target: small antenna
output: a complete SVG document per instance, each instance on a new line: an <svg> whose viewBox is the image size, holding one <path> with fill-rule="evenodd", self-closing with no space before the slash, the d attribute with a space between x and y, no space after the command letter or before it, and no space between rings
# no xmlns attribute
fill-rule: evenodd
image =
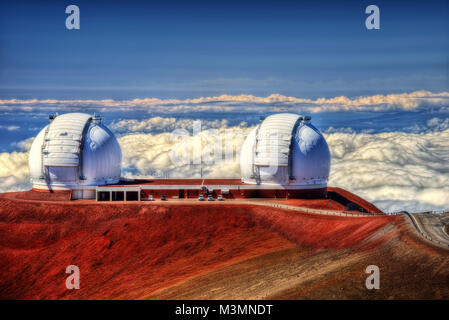
<svg viewBox="0 0 449 320"><path fill-rule="evenodd" d="M94 112L92 119L93 120L97 122L101 122L102 119L101 116L96 114L96 112Z"/></svg>

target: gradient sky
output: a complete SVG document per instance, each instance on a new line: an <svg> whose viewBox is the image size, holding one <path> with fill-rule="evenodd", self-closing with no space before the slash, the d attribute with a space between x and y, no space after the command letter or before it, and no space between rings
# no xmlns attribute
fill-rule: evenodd
<svg viewBox="0 0 449 320"><path fill-rule="evenodd" d="M0 2L0 98L127 99L137 97L182 98L228 94L242 94L267 95L274 93L311 98L342 95L353 96L383 93L408 92L416 90L445 91L449 86L449 1L278 1L203 1L70 1L15 1ZM367 30L365 26L365 7L370 4L379 5L381 13L381 30ZM77 4L81 12L81 30L67 30L65 26L65 6Z"/></svg>

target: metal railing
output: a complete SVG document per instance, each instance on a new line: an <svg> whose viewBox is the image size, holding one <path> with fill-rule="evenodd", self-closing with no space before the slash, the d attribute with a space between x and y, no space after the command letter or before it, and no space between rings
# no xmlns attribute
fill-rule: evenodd
<svg viewBox="0 0 449 320"><path fill-rule="evenodd" d="M345 210L341 211L335 210L330 210L316 209L305 207L294 206L276 203L273 203L265 201L259 201L257 202L251 202L255 204L268 206L276 208L292 210L309 213L321 214L335 216L358 217L368 217L384 216L384 214L375 212L353 213L353 211L349 211Z"/></svg>
<svg viewBox="0 0 449 320"><path fill-rule="evenodd" d="M439 210L434 210L418 212L412 212L412 214L440 214L449 213L449 209L443 209ZM396 211L392 212L385 212L386 215L396 215L405 214L409 214L409 212L405 211Z"/></svg>
<svg viewBox="0 0 449 320"><path fill-rule="evenodd" d="M442 243L441 241L437 240L432 238L424 232L422 230L420 227L418 222L413 215L409 213L405 213L410 219L413 225L420 235L427 240L437 244L441 246L445 246L449 247L449 244Z"/></svg>

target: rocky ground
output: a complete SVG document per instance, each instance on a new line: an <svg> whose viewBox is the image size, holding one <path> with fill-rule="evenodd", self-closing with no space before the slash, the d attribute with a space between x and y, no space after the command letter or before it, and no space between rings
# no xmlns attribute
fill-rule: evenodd
<svg viewBox="0 0 449 320"><path fill-rule="evenodd" d="M266 299L449 299L449 251L433 245L418 235L406 216L346 217L328 216L260 206L249 203L229 201L221 203L175 202L130 204L116 204L75 201L69 202L25 200L15 197L0 195L0 299ZM65 283L67 276L65 270L68 265L79 265L81 276L81 290L66 290ZM368 290L365 286L367 265L377 265L380 269L380 290Z"/></svg>

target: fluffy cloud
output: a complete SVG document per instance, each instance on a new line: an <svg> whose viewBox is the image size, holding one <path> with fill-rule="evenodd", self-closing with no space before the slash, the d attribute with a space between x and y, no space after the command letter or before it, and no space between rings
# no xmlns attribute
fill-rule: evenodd
<svg viewBox="0 0 449 320"><path fill-rule="evenodd" d="M329 185L342 187L362 196L387 211L407 210L413 211L449 209L449 172L447 164L449 160L449 130L441 131L434 130L419 134L398 132L382 133L377 134L363 133L357 134L349 129L344 132L332 132L325 135L331 150L332 164ZM124 155L124 164L128 176L167 177L175 178L186 177L200 177L200 165L173 164L170 158L170 152L176 143L167 132L161 134L136 134L124 136L120 140ZM238 149L251 128L241 126L225 128L238 137L232 147L238 152L233 161L224 161L203 166L203 176L210 178L239 178ZM198 137L190 137L186 143L191 150L200 143ZM428 122L429 127L444 127L445 120L432 120ZM220 139L224 140L224 128L219 129Z"/></svg>
<svg viewBox="0 0 449 320"><path fill-rule="evenodd" d="M36 137L30 137L30 138L18 142L12 143L12 146L17 148L22 151L26 151L30 150L32 144L35 138Z"/></svg>
<svg viewBox="0 0 449 320"><path fill-rule="evenodd" d="M32 185L29 183L28 152L13 152L11 153L0 153L0 192L16 191L29 189Z"/></svg>
<svg viewBox="0 0 449 320"><path fill-rule="evenodd" d="M161 178L165 177L174 178L199 178L202 170L203 177L212 178L240 178L239 159L239 150L251 128L241 127L230 127L223 126L217 129L206 129L195 135L186 130L179 135L170 133L150 134L131 134L119 138L119 142L122 148L124 174L129 177L133 176ZM214 150L217 145L219 149Z"/></svg>
<svg viewBox="0 0 449 320"><path fill-rule="evenodd" d="M128 120L123 120L113 123L108 127L116 133L129 132L149 132L153 133L170 132L177 129L191 130L200 120L184 119L179 119L172 117L161 117L156 117L150 118L143 120L136 120L132 119ZM222 129L228 127L228 120L215 120L211 121L205 120L201 120L201 129ZM246 126L246 122L242 122L239 126Z"/></svg>
<svg viewBox="0 0 449 320"><path fill-rule="evenodd" d="M124 110L131 108L140 108L162 113L175 112L209 111L218 112L238 112L242 110L242 105L245 105L245 109L250 108L257 110L277 112L292 110L308 112L347 111L356 111L414 110L421 107L432 108L447 108L449 104L449 92L436 93L422 90L414 92L393 94L365 96L352 98L343 96L331 98L310 99L273 94L266 97L259 97L251 95L225 95L210 97L204 97L192 99L164 99L152 98L125 100L114 100L110 99L98 100L40 100L36 99L24 100L15 99L5 100L0 100L0 109L19 107L23 110L30 110L34 107L41 107L58 110L65 106L73 108L100 107Z"/></svg>
<svg viewBox="0 0 449 320"><path fill-rule="evenodd" d="M359 134L338 132L325 135L331 150L332 160L329 185L345 188L373 202L382 209L388 211L408 210L413 211L449 209L449 170L447 164L449 160L449 130L418 134L397 132L375 134L363 133ZM170 153L175 143L167 133L153 135L149 134L128 135L120 138L124 156L124 164L128 175L177 178L186 177L200 177L200 165L173 164L170 158ZM240 178L240 172L237 154L232 161L224 161L203 166L203 176L211 178ZM232 148L238 150L250 128L242 127L234 127L230 129L237 137ZM198 143L198 137L189 137L188 143L191 149ZM224 139L222 128L219 139Z"/></svg>
<svg viewBox="0 0 449 320"><path fill-rule="evenodd" d="M374 134L334 133L325 135L331 150L332 158L331 174L329 184L347 189L373 202L383 209L391 211L404 210L416 211L449 208L449 130L417 134L397 132Z"/></svg>
<svg viewBox="0 0 449 320"><path fill-rule="evenodd" d="M21 127L12 125L8 126L0 125L0 129L5 129L9 131L14 131L19 129Z"/></svg>
<svg viewBox="0 0 449 320"><path fill-rule="evenodd" d="M442 119L437 117L434 117L434 118L427 120L425 125L416 125L404 128L404 129L408 131L417 133L428 132L443 131L449 129L449 118Z"/></svg>

